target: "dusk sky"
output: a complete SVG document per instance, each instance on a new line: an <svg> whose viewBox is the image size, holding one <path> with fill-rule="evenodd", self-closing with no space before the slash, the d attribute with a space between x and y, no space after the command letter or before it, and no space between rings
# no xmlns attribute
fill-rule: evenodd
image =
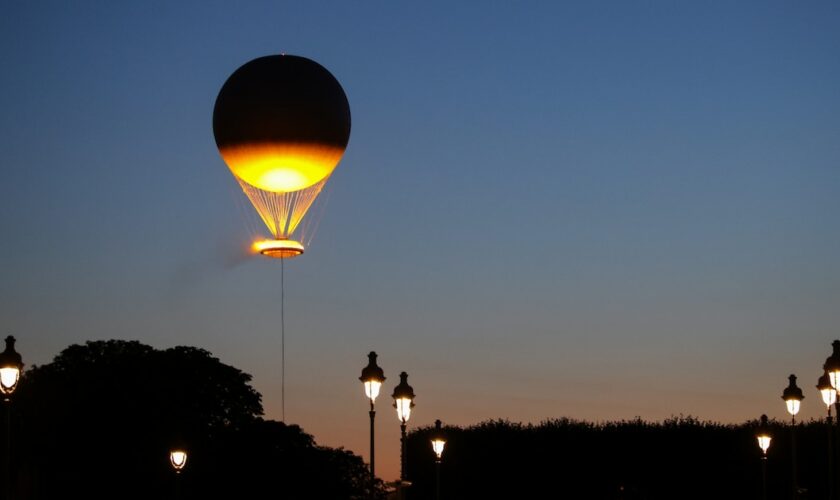
<svg viewBox="0 0 840 500"><path fill-rule="evenodd" d="M794 372L805 393L802 418L821 418L826 411L814 387L840 327L840 2L804 2L239 2L5 2L0 20L0 333L15 335L26 365L45 364L69 344L110 338L138 340L160 349L182 344L200 347L253 376L268 418L280 419L280 262L245 252L254 237L268 236L215 147L211 118L217 93L231 72L255 57L286 52L320 62L343 84L354 120L347 152L310 217L316 230L304 256L285 262L286 422L299 424L322 445L343 446L368 458L368 407L358 376L374 349L387 378L377 406L377 473L387 481L398 477L399 425L389 397L403 370L418 396L409 429L434 423L466 425L497 417L530 423L557 417L598 420L661 419L680 414L733 424L760 416L787 418L781 392Z"/></svg>

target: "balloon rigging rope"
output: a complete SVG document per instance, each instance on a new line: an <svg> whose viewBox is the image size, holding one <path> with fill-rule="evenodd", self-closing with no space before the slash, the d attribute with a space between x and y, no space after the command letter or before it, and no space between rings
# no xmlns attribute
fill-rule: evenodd
<svg viewBox="0 0 840 500"><path fill-rule="evenodd" d="M286 419L285 418L285 333L284 310L284 264L285 258L281 258L281 339L281 412L282 420L285 424Z"/></svg>

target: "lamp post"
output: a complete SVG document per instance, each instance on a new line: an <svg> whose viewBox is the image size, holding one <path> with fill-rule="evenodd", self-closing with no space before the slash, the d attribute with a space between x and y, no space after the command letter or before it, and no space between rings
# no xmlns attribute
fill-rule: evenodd
<svg viewBox="0 0 840 500"><path fill-rule="evenodd" d="M833 350L832 355L827 358L824 364L824 369L829 378L830 385L837 391L840 391L840 340L834 340L832 344ZM840 398L835 403L835 415L840 417ZM836 418L837 425L840 425L840 418Z"/></svg>
<svg viewBox="0 0 840 500"><path fill-rule="evenodd" d="M180 475L182 470L185 466L187 461L187 453L185 449L181 447L177 447L172 449L169 454L170 462L176 474L175 483L176 481L175 492L175 499L178 500L180 497Z"/></svg>
<svg viewBox="0 0 840 500"><path fill-rule="evenodd" d="M435 428L433 432L431 442L433 451L436 455L435 465L436 471L436 479L435 496L436 500L440 500L440 471L442 454L446 443L446 440L441 427L441 422L439 419L435 421Z"/></svg>
<svg viewBox="0 0 840 500"><path fill-rule="evenodd" d="M375 400L379 393L382 383L385 380L384 371L376 364L377 354L372 351L368 355L369 361L367 366L363 368L359 379L363 382L365 393L370 403L369 418L370 416L370 464L371 486L371 498L374 494L375 474L375 451L374 440Z"/></svg>
<svg viewBox="0 0 840 500"><path fill-rule="evenodd" d="M0 355L0 392L2 392L6 409L6 447L4 472L5 496L5 500L11 500L11 422L11 396L17 386L23 366L21 355L15 351L14 346L16 339L10 335L5 338L6 348Z"/></svg>
<svg viewBox="0 0 840 500"><path fill-rule="evenodd" d="M816 388L820 391L822 399L827 408L827 417L826 417L828 436L828 496L829 500L834 500L834 486L835 482L834 475L834 468L833 433L831 407L836 404L837 398L837 392L831 384L828 371L819 378Z"/></svg>
<svg viewBox="0 0 840 500"><path fill-rule="evenodd" d="M400 479L398 485L398 494L401 499L403 495L402 489L411 484L406 478L406 426L409 419L412 408L415 406L414 401L415 395L412 387L408 384L407 380L408 374L405 372L400 372L400 382L395 388L392 395L400 424L401 432L401 466Z"/></svg>
<svg viewBox="0 0 840 500"><path fill-rule="evenodd" d="M792 374L789 377L789 386L784 389L782 397L786 404L787 410L792 419L791 436L792 480L793 478L793 499L796 500L798 497L799 488L798 483L795 430L796 426L796 422L795 418L800 409L801 401L804 397L801 389L797 387L796 382L797 377Z"/></svg>
<svg viewBox="0 0 840 500"><path fill-rule="evenodd" d="M771 443L772 438L769 432L768 419L767 415L762 415L756 435L759 447L762 451L761 464L762 462L762 499L767 500L767 451Z"/></svg>
<svg viewBox="0 0 840 500"><path fill-rule="evenodd" d="M830 385L837 391L840 391L840 340L834 340L832 343L833 353L825 360L824 369L829 378ZM835 425L840 426L840 398L836 398L835 403ZM835 479L836 484L837 471L832 468L831 474ZM835 458L833 454L831 458ZM832 432L830 428L829 432Z"/></svg>
<svg viewBox="0 0 840 500"><path fill-rule="evenodd" d="M822 399L827 408L827 422L831 425L832 419L831 407L837 402L837 392L832 385L828 373L824 373L818 380L816 388L820 391Z"/></svg>

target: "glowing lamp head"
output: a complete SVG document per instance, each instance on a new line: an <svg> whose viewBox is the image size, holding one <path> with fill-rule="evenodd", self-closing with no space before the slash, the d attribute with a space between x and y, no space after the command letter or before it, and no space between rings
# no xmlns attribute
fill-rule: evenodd
<svg viewBox="0 0 840 500"><path fill-rule="evenodd" d="M415 406L414 401L415 395L412 387L407 382L408 375L405 371L400 374L400 383L396 386L392 395L398 418L404 425L409 420L412 408Z"/></svg>
<svg viewBox="0 0 840 500"><path fill-rule="evenodd" d="M828 373L824 373L819 379L816 387L820 391L822 399L830 411L831 406L837 401L837 392L831 384Z"/></svg>
<svg viewBox="0 0 840 500"><path fill-rule="evenodd" d="M368 354L369 361L367 366L363 368L359 379L363 382L366 396L369 398L372 405L379 393L382 383L385 379L384 373L381 367L376 364L377 354L372 351Z"/></svg>
<svg viewBox="0 0 840 500"><path fill-rule="evenodd" d="M823 368L828 375L830 384L837 390L840 390L840 364L840 340L834 340L832 344L833 350L832 355L827 358Z"/></svg>
<svg viewBox="0 0 840 500"><path fill-rule="evenodd" d="M805 398L801 389L797 387L796 382L797 377L792 374L789 377L789 385L783 392L782 399L786 402L787 410L793 417L800 411L801 400Z"/></svg>
<svg viewBox="0 0 840 500"><path fill-rule="evenodd" d="M763 453L766 454L767 450L768 450L772 440L771 436L767 435L758 435L757 438L759 446Z"/></svg>
<svg viewBox="0 0 840 500"><path fill-rule="evenodd" d="M170 451L170 462L174 469L175 469L176 473L180 473L185 466L187 459L187 453L185 450L178 448Z"/></svg>
<svg viewBox="0 0 840 500"><path fill-rule="evenodd" d="M759 426L757 430L756 437L760 448L762 452L765 457L770 446L772 437L770 435L769 430L768 419L766 415L761 415Z"/></svg>
<svg viewBox="0 0 840 500"><path fill-rule="evenodd" d="M378 397L380 390L381 386L381 382L374 380L364 381L364 386L366 397L370 399L371 403L375 403L375 399Z"/></svg>
<svg viewBox="0 0 840 500"><path fill-rule="evenodd" d="M254 242L253 247L254 251L268 257L277 258L292 258L304 254L304 246L300 243L296 241L287 239L266 239Z"/></svg>
<svg viewBox="0 0 840 500"><path fill-rule="evenodd" d="M13 393L17 386L23 367L22 358L20 354L16 352L14 346L16 339L10 335L5 339L6 345L5 350L0 355L0 391L7 399Z"/></svg>
<svg viewBox="0 0 840 500"><path fill-rule="evenodd" d="M436 420L435 424L435 428L432 434L431 439L432 448L436 456L438 462L441 460L444 449L446 442L445 437L443 433L440 420Z"/></svg>

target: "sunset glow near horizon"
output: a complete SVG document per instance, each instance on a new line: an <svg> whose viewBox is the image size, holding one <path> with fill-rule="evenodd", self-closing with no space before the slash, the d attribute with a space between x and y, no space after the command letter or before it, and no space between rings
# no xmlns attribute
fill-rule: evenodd
<svg viewBox="0 0 840 500"><path fill-rule="evenodd" d="M840 8L836 2L717 2L683 5L666 2L503 5L433 3L420 5L297 4L201 2L80 5L56 2L10 2L0 21L0 144L4 158L0 191L0 328L14 336L26 366L47 363L67 345L100 339L134 339L161 349L181 344L199 347L253 376L268 418L280 419L280 265L248 249L266 230L216 150L211 124L214 98L230 73L252 58L281 52L309 57L326 67L343 86L353 112L352 140L310 214L316 231L303 256L285 262L286 416L325 446L343 446L368 459L368 401L358 377L372 349L387 377L376 402L376 474L389 481L399 475L399 425L390 395L405 370L417 395L408 428L472 424L491 419L533 422L562 417L600 421L692 415L704 420L738 423L761 416L789 420L781 393L794 373L805 395L797 421L824 417L825 407L815 386L840 328Z"/></svg>

